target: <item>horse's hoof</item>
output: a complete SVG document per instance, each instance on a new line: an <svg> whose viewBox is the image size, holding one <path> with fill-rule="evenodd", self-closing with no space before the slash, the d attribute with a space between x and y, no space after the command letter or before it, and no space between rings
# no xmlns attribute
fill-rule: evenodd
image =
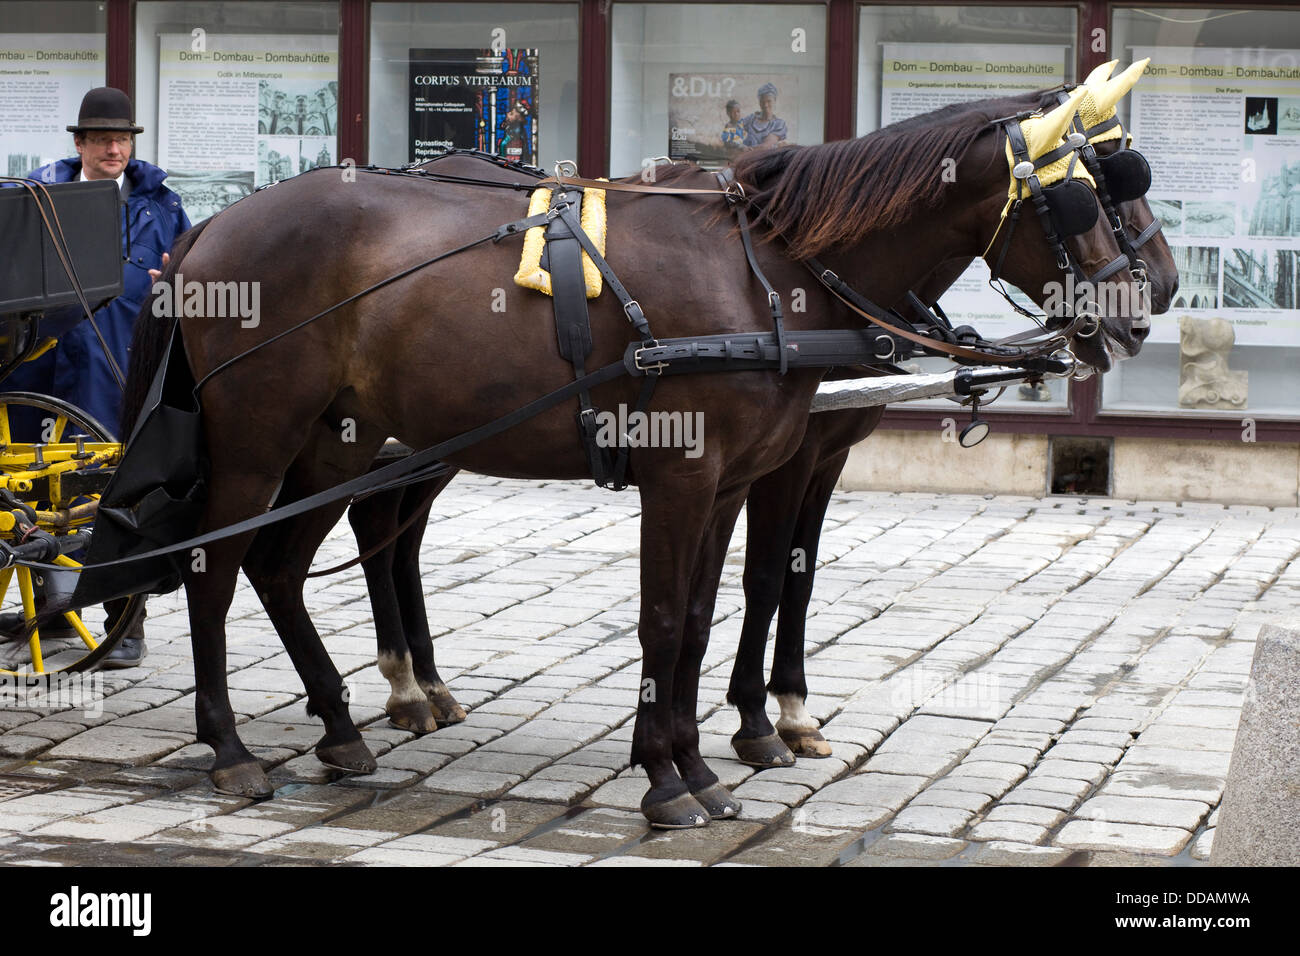
<svg viewBox="0 0 1300 956"><path fill-rule="evenodd" d="M707 787L697 790L693 790L692 794L696 800L705 810L712 820L727 819L735 817L739 814L741 807L741 802L719 783L715 783Z"/></svg>
<svg viewBox="0 0 1300 956"><path fill-rule="evenodd" d="M732 737L731 744L739 760L746 765L763 768L789 767L795 764L795 756L779 735L773 734L762 737L750 738Z"/></svg>
<svg viewBox="0 0 1300 956"><path fill-rule="evenodd" d="M658 829L682 829L706 826L709 822L709 814L690 792L655 803L648 803L644 798L641 805L642 812L652 827Z"/></svg>
<svg viewBox="0 0 1300 956"><path fill-rule="evenodd" d="M428 706L438 727L461 723L466 720L467 715L465 711L454 698L449 691L444 688L438 691L428 692Z"/></svg>
<svg viewBox="0 0 1300 956"><path fill-rule="evenodd" d="M410 701L397 704L390 704L386 710L393 727L421 735L434 732L437 728L436 714L430 713L427 701Z"/></svg>
<svg viewBox="0 0 1300 956"><path fill-rule="evenodd" d="M832 752L831 744L824 738L819 731L815 730L785 730L779 731L779 735L793 753L799 756L813 758L823 758L831 756Z"/></svg>
<svg viewBox="0 0 1300 956"><path fill-rule="evenodd" d="M317 745L315 752L321 763L330 768L352 773L363 774L373 773L377 768L376 760L364 742L357 740L335 745Z"/></svg>
<svg viewBox="0 0 1300 956"><path fill-rule="evenodd" d="M251 761L220 768L215 768L209 773L214 789L220 793L259 800L271 797L274 791L265 773L257 761Z"/></svg>

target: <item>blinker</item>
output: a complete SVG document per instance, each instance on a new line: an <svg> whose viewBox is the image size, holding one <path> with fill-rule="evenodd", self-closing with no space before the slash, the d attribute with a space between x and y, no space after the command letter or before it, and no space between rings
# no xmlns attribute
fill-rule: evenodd
<svg viewBox="0 0 1300 956"><path fill-rule="evenodd" d="M1097 199L1091 187L1085 182L1078 180L1070 180L1043 188L1043 194L1051 213L1054 224L1062 236L1078 235L1089 232L1097 222L1099 211Z"/></svg>
<svg viewBox="0 0 1300 956"><path fill-rule="evenodd" d="M1102 173L1105 179L1107 192L1114 202L1129 202L1140 198L1147 193L1151 185L1151 171L1148 163L1141 153L1131 149L1122 149L1110 155L1098 159Z"/></svg>

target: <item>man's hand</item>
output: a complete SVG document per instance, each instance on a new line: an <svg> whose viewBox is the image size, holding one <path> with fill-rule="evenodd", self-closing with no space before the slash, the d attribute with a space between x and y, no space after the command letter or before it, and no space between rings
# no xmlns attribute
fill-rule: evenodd
<svg viewBox="0 0 1300 956"><path fill-rule="evenodd" d="M152 281L157 281L160 277L163 269L165 269L169 262L169 254L165 251L162 255L162 269L149 269L148 273Z"/></svg>

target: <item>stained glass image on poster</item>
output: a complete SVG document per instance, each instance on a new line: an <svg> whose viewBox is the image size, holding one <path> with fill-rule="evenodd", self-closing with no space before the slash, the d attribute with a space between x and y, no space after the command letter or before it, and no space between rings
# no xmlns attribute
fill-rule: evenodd
<svg viewBox="0 0 1300 956"><path fill-rule="evenodd" d="M487 49L410 49L409 54L410 68L410 133L409 154L413 162L425 161L447 148L473 148L508 159L534 165L537 156L539 84L537 49L510 49L497 52Z"/></svg>

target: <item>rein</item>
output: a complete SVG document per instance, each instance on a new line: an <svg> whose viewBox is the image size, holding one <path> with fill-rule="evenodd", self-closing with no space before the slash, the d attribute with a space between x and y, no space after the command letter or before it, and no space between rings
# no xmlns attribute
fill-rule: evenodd
<svg viewBox="0 0 1300 956"><path fill-rule="evenodd" d="M875 346L892 335L967 361L1005 365L1009 361L1036 365L1032 371L1061 373L1072 364L1072 357L1045 356L1068 332L1059 333L1045 343L1028 350L989 343L990 351L969 349L917 334L905 319L870 302L812 258L805 263L828 289L852 310L886 332L868 342L868 330L829 330L787 333L783 326L779 295L764 276L753 253L744 206L755 206L738 184L719 175L720 189L706 189L614 183L563 176L535 178L536 169L506 162L505 168L521 169L534 178L531 189L553 181L560 197L546 212L500 226L491 233L405 269L362 290L221 363L193 386L194 399L206 382L241 359L380 288L463 251L561 221L609 284L641 341L629 343L622 360L583 374L580 357L574 359L577 379L498 418L352 480L229 526L149 551L83 567L104 568L166 556L260 528L342 499L371 494L431 477L445 458L497 435L576 396L587 406L586 394L595 387L626 375L645 376L637 408L644 408L660 375L693 371L821 367L886 364L896 356L893 338L886 356ZM768 293L775 332L703 336L659 342L652 334L646 316L581 227L574 202L564 196L564 190L591 188L651 194L724 197L736 212L749 265ZM425 177L466 184L501 185L466 177L442 177L432 173L357 167L377 174ZM623 488L628 448L623 445L606 487ZM30 553L0 543L5 566ZM896 316L907 329L886 321L866 309ZM54 571L62 566L23 560L30 567ZM590 410L589 406L579 413L579 427Z"/></svg>

